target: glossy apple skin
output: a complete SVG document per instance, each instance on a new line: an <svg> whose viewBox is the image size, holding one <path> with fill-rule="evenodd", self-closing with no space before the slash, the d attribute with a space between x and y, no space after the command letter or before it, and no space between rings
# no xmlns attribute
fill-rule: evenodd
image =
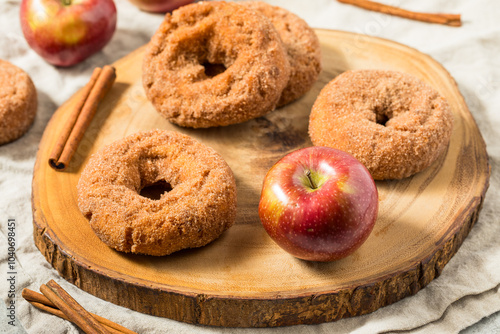
<svg viewBox="0 0 500 334"><path fill-rule="evenodd" d="M30 47L48 62L56 66L67 67L79 63L100 50L107 44L113 35L116 28L117 12L113 0L23 0L20 9L20 16L22 31Z"/></svg>
<svg viewBox="0 0 500 334"><path fill-rule="evenodd" d="M283 249L297 258L313 261L334 261L350 255L364 243L373 229L378 213L378 192L374 181L367 169L356 159L346 152L327 147L308 147L288 154L275 164L268 172L264 180L259 207L259 215L264 228L273 240ZM306 175L308 170L315 176L317 188L313 189Z"/></svg>
<svg viewBox="0 0 500 334"><path fill-rule="evenodd" d="M184 5L194 2L194 0L128 0L133 4L143 11L155 13L165 13L173 10Z"/></svg>

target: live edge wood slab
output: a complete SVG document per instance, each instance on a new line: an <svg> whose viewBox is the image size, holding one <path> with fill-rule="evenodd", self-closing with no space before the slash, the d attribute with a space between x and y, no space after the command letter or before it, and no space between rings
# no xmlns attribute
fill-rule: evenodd
<svg viewBox="0 0 500 334"><path fill-rule="evenodd" d="M340 31L316 30L322 44L324 69L313 89L301 99L264 117L233 126L200 130L184 129L171 125L160 116L145 97L141 83L142 48L116 62L117 81L101 105L67 170L59 173L48 166L48 156L70 108L77 99L75 95L54 114L42 138L34 170L32 193L35 243L50 264L66 279L82 289L100 298L140 312L196 324L238 327L262 327L320 323L365 314L414 294L438 276L465 239L477 219L489 183L490 169L484 141L453 79L444 68L431 58L411 48L386 40ZM450 145L445 155L423 172L404 180L377 182L380 199L379 216L373 232L365 244L351 256L333 263L315 263L298 260L281 250L267 235L260 223L257 210L263 177L269 168L287 152L311 145L307 132L309 111L321 88L344 70L362 68L390 69L410 73L426 81L448 99L454 116L454 128ZM170 129L188 134L217 150L226 160L234 172L238 189L238 221L219 239L204 248L182 251L163 258L119 253L109 248L96 237L77 207L76 186L81 172L91 154L103 146L134 132L153 128Z"/></svg>

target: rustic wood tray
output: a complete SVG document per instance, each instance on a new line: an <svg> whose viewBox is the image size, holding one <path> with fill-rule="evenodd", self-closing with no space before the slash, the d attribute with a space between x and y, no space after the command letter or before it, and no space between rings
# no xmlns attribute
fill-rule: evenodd
<svg viewBox="0 0 500 334"><path fill-rule="evenodd" d="M117 81L102 104L67 171L57 172L48 167L48 155L76 98L72 98L54 114L43 135L34 170L32 199L35 243L44 256L64 278L95 296L137 311L191 323L220 326L257 327L320 323L368 313L417 292L440 274L445 265L456 252L476 221L489 182L490 170L484 141L453 79L444 68L431 58L409 47L386 40L340 31L316 30L322 45L324 69L313 89L300 100L265 116L239 125L202 130L184 129L171 125L159 115L145 97L141 83L141 65L144 48L139 49L114 64L117 70ZM411 73L429 83L448 99L454 116L454 129L451 142L446 154L425 171L404 180L377 182L380 198L379 216L373 232L365 244L351 256L333 263L313 263L296 259L281 250L267 235L259 221L257 209L263 177L272 164L289 151L311 145L307 132L309 112L320 88L344 70L362 68L390 69ZM77 208L76 187L80 174L90 155L103 146L134 132L152 128L172 129L193 136L218 151L234 171L238 189L238 206L237 223L220 238L206 247L183 251L164 257L154 257L125 254L110 249L96 237Z"/></svg>

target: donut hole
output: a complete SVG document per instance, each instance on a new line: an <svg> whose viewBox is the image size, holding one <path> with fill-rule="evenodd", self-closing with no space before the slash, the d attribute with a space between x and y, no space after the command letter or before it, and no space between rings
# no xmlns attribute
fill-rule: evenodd
<svg viewBox="0 0 500 334"><path fill-rule="evenodd" d="M390 117L386 116L388 115L382 114L377 113L376 116L376 123L381 125L384 126L385 126Z"/></svg>
<svg viewBox="0 0 500 334"><path fill-rule="evenodd" d="M201 64L204 68L204 71L207 77L210 78L214 77L226 71L226 68L224 64L216 63L205 62Z"/></svg>
<svg viewBox="0 0 500 334"><path fill-rule="evenodd" d="M173 189L171 185L167 182L164 180L160 180L152 184L146 186L141 189L139 193L141 197L142 196L153 200L157 200L161 199L162 195L172 190Z"/></svg>
<svg viewBox="0 0 500 334"><path fill-rule="evenodd" d="M393 113L391 108L387 106L383 105L377 105L379 106L375 106L374 110L375 116L375 121L376 123L385 127L388 121L393 117Z"/></svg>

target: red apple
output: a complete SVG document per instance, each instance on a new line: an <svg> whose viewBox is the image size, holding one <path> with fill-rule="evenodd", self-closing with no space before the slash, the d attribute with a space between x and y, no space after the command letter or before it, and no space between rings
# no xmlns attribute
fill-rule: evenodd
<svg viewBox="0 0 500 334"><path fill-rule="evenodd" d="M165 13L187 4L191 3L195 0L128 0L133 4L143 11L157 13Z"/></svg>
<svg viewBox="0 0 500 334"><path fill-rule="evenodd" d="M309 147L290 153L277 162L268 172L264 180L259 207L259 216L266 231L279 246L297 258L313 261L331 261L343 258L351 254L365 242L374 227L378 211L378 193L373 179L364 165L348 153L328 147Z"/></svg>
<svg viewBox="0 0 500 334"><path fill-rule="evenodd" d="M100 50L109 42L116 28L117 12L113 0L23 0L21 4L20 15L21 24L23 33L29 45L42 57L48 62L54 65L67 67L79 63Z"/></svg>

